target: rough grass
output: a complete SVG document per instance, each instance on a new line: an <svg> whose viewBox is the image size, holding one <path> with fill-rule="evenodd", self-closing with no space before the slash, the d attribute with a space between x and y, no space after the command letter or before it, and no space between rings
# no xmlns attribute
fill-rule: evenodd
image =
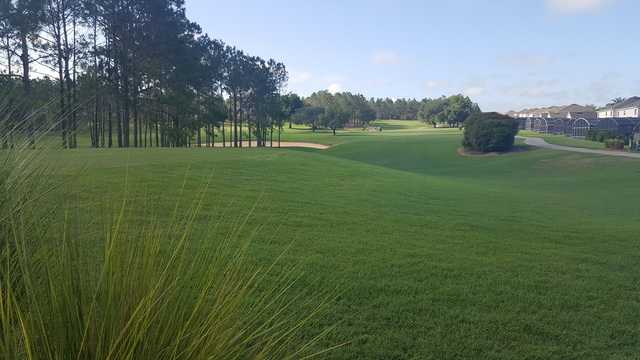
<svg viewBox="0 0 640 360"><path fill-rule="evenodd" d="M336 138L327 133L312 134L304 130L289 131L283 138L337 144L327 151L271 149L254 150L168 149L138 150L80 150L51 154L52 163L60 162L70 169L86 167L71 191L87 209L97 202L118 200L124 172L136 189L134 202L154 201L168 212L180 194L178 188L190 168L185 191L194 193L213 171L202 215L229 217L245 214L254 203L259 203L249 223L262 226L256 234L252 254L258 263L267 264L291 243L283 264L298 263L305 273L293 289L331 285L343 290L327 317L319 320L301 336L309 339L331 323L338 326L320 345L321 349L350 340L349 345L327 355L332 359L444 359L477 358L514 359L571 359L634 358L640 351L640 249L637 238L640 227L639 188L640 164L637 160L599 157L538 149L496 157L460 157L456 152L461 140L458 130L430 130L420 126L412 131L402 128L371 135L356 131L342 132ZM77 215L86 221L97 215L88 210ZM292 311L304 311L305 307L294 302ZM215 230L226 234L227 225ZM205 225L196 221L194 229Z"/></svg>
<svg viewBox="0 0 640 360"><path fill-rule="evenodd" d="M91 193L94 183L78 187L77 177L94 168L67 161L83 151L57 151L42 139L34 150L27 141L0 151L0 358L10 360L79 359L194 359L298 359L316 357L341 345L321 347L316 343L332 326L316 323L336 294L333 286L297 284L302 274L294 262L278 263L279 254L259 263L250 257L251 240L257 227L247 225L246 214L252 214L251 206L229 217L201 216L201 205L204 201L211 173L203 178L198 175L193 191L185 192L184 180L173 183L172 196L162 198L174 204L157 200L163 196L159 188L147 191L145 182L131 184L127 160L124 172L113 171L120 174L119 185L103 193ZM221 222L225 232L214 231Z"/></svg>

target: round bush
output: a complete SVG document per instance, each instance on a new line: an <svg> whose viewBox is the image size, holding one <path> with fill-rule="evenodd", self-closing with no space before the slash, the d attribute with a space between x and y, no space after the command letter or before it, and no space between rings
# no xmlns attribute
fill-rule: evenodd
<svg viewBox="0 0 640 360"><path fill-rule="evenodd" d="M625 146L626 145L624 140L617 138L613 138L605 140L605 144L606 148L616 150L624 150Z"/></svg>
<svg viewBox="0 0 640 360"><path fill-rule="evenodd" d="M511 150L514 145L519 126L516 120L508 116L496 113L482 113L473 115L466 120L465 127L463 145L465 149L484 153L491 152L505 152Z"/></svg>

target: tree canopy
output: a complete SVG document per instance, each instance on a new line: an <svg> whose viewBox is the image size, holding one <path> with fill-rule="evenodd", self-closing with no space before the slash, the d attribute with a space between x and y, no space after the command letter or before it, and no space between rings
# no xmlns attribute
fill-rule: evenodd
<svg viewBox="0 0 640 360"><path fill-rule="evenodd" d="M282 93L288 78L285 64L250 55L202 32L200 26L186 18L184 0L15 0L0 3L0 49L5 56L3 76L30 100L34 79L51 78L53 82L49 96L56 99L54 115L31 125L35 128L48 128L53 125L60 131L63 147L77 147L76 135L81 127L88 127L93 147L165 146L188 146L195 142L200 145L215 142L215 129L225 137L224 124L225 118L232 122L229 138L233 146L239 146L243 140L242 125L249 126L259 144L264 144L265 132L282 123L290 111ZM29 104L33 110L37 104Z"/></svg>
<svg viewBox="0 0 640 360"><path fill-rule="evenodd" d="M273 139L274 130L280 132L286 120L307 124L313 128L338 129L346 127L363 127L375 119L421 120L435 124L442 121L457 126L480 109L467 97L460 95L435 99L367 99L362 94L317 92L304 99L295 94L284 94L288 75L284 63L250 54L204 33L199 25L187 18L183 0L16 0L0 2L0 53L4 58L1 64L3 80L23 102L22 117L27 119L21 129L35 140L38 129L56 129L60 134L61 145L66 148L78 147L77 133L89 133L92 147L211 146L221 139L223 146L242 147L244 143L265 146L268 138ZM44 106L43 116L30 117L25 114ZM3 131L16 130L16 124L5 123ZM42 102L48 96L53 102Z"/></svg>
<svg viewBox="0 0 640 360"><path fill-rule="evenodd" d="M454 95L454 96L431 99L426 98L419 101L415 99L402 99L393 100L388 98L384 99L370 99L369 103L376 113L377 118L382 119L411 120L421 120L425 122L433 124L442 123L447 123L452 126L456 126L462 123L471 115L480 112L480 108L477 104L472 102L470 98L462 95Z"/></svg>
<svg viewBox="0 0 640 360"><path fill-rule="evenodd" d="M335 135L336 130L346 126L357 127L365 126L370 122L376 119L376 114L369 102L363 95L346 92L333 94L327 91L320 91L313 94L304 100L304 106L297 109L291 121L311 126L314 130L318 128L324 128L332 130Z"/></svg>

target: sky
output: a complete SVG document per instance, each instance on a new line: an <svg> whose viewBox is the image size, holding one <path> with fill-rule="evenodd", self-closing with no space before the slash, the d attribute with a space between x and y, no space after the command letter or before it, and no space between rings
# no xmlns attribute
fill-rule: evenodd
<svg viewBox="0 0 640 360"><path fill-rule="evenodd" d="M421 98L462 93L471 97L485 111L507 111L533 107L576 103L603 106L612 98L640 95L640 30L637 25L640 14L640 0L325 0L321 1L261 0L236 0L232 1L186 0L187 16L200 24L205 32L251 54L284 62L289 72L288 90L306 96L318 90L347 91L363 94L368 97Z"/></svg>

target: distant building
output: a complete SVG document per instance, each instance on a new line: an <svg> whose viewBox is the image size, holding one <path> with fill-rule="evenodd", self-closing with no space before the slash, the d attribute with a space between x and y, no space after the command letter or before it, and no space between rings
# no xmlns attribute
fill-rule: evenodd
<svg viewBox="0 0 640 360"><path fill-rule="evenodd" d="M598 110L598 118L613 118L615 115L615 111L614 106L610 105L607 106Z"/></svg>
<svg viewBox="0 0 640 360"><path fill-rule="evenodd" d="M636 118L640 117L640 97L632 97L617 104L609 105L607 107L603 108L598 111L598 118Z"/></svg>
<svg viewBox="0 0 640 360"><path fill-rule="evenodd" d="M581 118L592 119L598 118L598 113L595 109L591 107L574 104L566 106L553 106L544 108L526 109L519 112L513 112L509 115L516 118L533 118L556 119L562 118L569 119L577 119Z"/></svg>
<svg viewBox="0 0 640 360"><path fill-rule="evenodd" d="M576 119L584 118L585 119L598 119L598 113L595 108L591 107L573 104L568 106L561 109L559 118Z"/></svg>

